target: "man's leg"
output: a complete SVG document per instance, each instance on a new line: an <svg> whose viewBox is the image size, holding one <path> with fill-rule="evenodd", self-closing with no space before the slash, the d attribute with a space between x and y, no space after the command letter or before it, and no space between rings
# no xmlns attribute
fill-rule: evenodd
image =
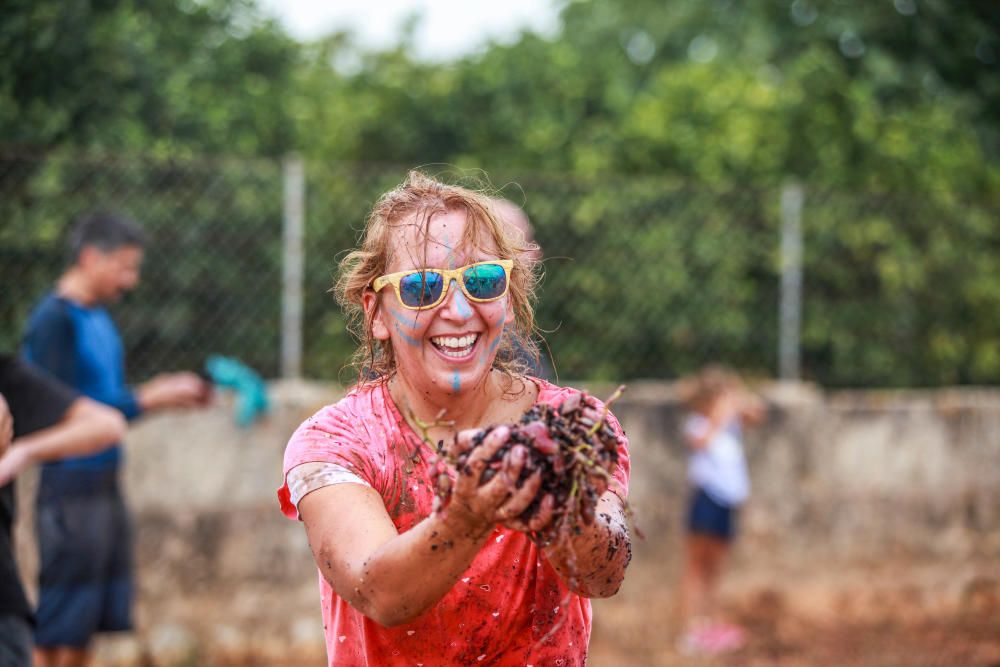
<svg viewBox="0 0 1000 667"><path fill-rule="evenodd" d="M38 607L36 612L35 645L36 667L76 667L88 664L93 636L102 629L100 625L107 596L107 572L114 544L114 503L107 490L112 471L73 471L82 481L61 479L65 487L42 496L43 486L37 507L36 524L40 558Z"/></svg>

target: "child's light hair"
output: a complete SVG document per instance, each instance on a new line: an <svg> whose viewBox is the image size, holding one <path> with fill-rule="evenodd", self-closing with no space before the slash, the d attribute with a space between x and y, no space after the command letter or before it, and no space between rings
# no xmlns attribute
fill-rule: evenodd
<svg viewBox="0 0 1000 667"><path fill-rule="evenodd" d="M678 382L677 391L680 401L690 410L703 411L709 407L713 401L724 393L742 387L742 382L737 374L727 367L715 363L704 367L696 373L682 379Z"/></svg>
<svg viewBox="0 0 1000 667"><path fill-rule="evenodd" d="M408 225L418 225L423 231L425 257L430 222L434 216L454 211L466 213L467 223L458 247L496 252L499 259L511 259L515 262L510 275L509 293L515 318L513 326L505 328L493 366L511 376L527 370L514 353L517 346L537 361L538 349L533 336L535 330L533 306L537 281L538 262L530 255L531 248L514 229L499 218L489 196L463 187L445 184L416 170L409 172L403 183L384 194L374 206L366 222L359 246L340 261L339 277L332 291L346 314L348 330L361 342L352 359L361 381L385 381L396 372L396 361L391 341L376 340L372 329L376 307L366 314L363 307L363 297L375 278L385 274L392 260L392 236Z"/></svg>

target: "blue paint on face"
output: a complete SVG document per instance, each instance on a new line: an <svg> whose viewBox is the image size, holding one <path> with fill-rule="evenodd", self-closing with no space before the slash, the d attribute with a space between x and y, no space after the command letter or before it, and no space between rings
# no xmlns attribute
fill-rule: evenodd
<svg viewBox="0 0 1000 667"><path fill-rule="evenodd" d="M448 249L446 260L449 268L453 270L456 266L455 251L456 249L454 244L452 243L450 234L446 234L444 239L441 245Z"/></svg>
<svg viewBox="0 0 1000 667"><path fill-rule="evenodd" d="M404 314L398 312L392 308L388 307L386 309L397 322L408 328L416 328L417 325L418 311L413 311L413 318L411 322Z"/></svg>
<svg viewBox="0 0 1000 667"><path fill-rule="evenodd" d="M479 358L479 363L486 363L494 353L498 347L503 336L503 330L502 330L487 347L483 349Z"/></svg>
<svg viewBox="0 0 1000 667"><path fill-rule="evenodd" d="M449 289L453 291L457 313L464 319L469 319L474 315L471 307L464 294L455 280L452 280Z"/></svg>
<svg viewBox="0 0 1000 667"><path fill-rule="evenodd" d="M407 343L412 346L418 346L421 344L419 340L407 334L400 325L399 323L395 323L394 325L397 332L404 340Z"/></svg>
<svg viewBox="0 0 1000 667"><path fill-rule="evenodd" d="M458 371L454 371L452 379L452 388L453 392L457 393L460 389L460 377Z"/></svg>
<svg viewBox="0 0 1000 667"><path fill-rule="evenodd" d="M490 345L488 349L488 354L493 354L497 348L501 340L503 335L503 330L496 337Z"/></svg>

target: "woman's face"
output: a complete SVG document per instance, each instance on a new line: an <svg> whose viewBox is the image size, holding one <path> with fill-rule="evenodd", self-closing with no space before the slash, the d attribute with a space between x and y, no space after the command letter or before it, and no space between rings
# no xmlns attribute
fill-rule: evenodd
<svg viewBox="0 0 1000 667"><path fill-rule="evenodd" d="M369 293L365 300L365 308L377 307L372 330L376 339L392 341L397 371L405 382L424 395L458 395L482 384L487 378L496 354L505 323L514 321L509 293L494 302L480 303L469 300L453 279L443 301L435 307L423 310L410 310L401 305L393 288L388 285L376 295ZM423 225L416 223L399 227L390 241L391 261L385 273L427 268L453 269L484 260L501 259L494 252L458 247L467 224L465 211L453 211L435 215L427 226L428 238L424 238Z"/></svg>

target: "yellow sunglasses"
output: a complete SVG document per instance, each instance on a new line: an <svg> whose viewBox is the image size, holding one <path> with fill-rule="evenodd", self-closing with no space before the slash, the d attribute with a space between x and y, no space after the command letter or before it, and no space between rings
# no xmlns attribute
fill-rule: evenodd
<svg viewBox="0 0 1000 667"><path fill-rule="evenodd" d="M392 285L399 301L406 308L412 310L432 309L444 300L453 280L459 285L462 291L469 300L481 303L494 301L507 294L509 286L509 276L514 264L513 260L490 260L476 263L454 269L418 269L389 274L378 277L372 283L372 287L377 293L388 285Z"/></svg>

